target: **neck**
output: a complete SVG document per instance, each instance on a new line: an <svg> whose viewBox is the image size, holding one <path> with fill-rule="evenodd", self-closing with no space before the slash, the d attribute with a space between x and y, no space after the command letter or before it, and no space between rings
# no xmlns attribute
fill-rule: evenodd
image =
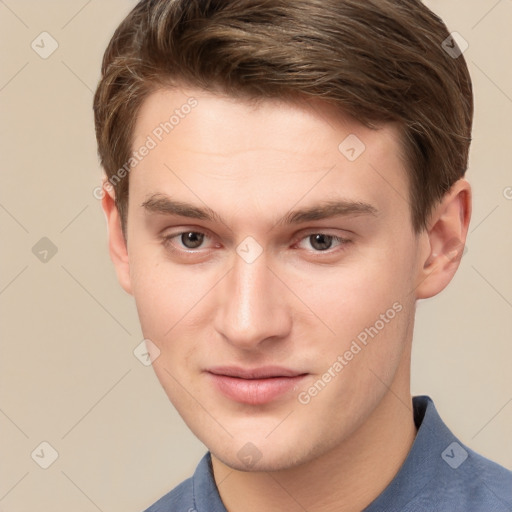
<svg viewBox="0 0 512 512"><path fill-rule="evenodd" d="M414 441L416 434L408 376L396 375L394 383L407 381L407 391L401 391L394 384L390 387L377 407L358 430L334 449L311 461L286 470L271 472L245 472L233 470L212 455L212 464L217 487L228 512L292 511L325 512L359 512L372 502L390 483L402 465Z"/></svg>

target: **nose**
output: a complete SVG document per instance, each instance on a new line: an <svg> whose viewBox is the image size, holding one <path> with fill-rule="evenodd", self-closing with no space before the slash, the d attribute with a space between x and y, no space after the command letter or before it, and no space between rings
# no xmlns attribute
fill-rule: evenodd
<svg viewBox="0 0 512 512"><path fill-rule="evenodd" d="M288 335L291 329L292 319L287 306L286 296L283 284L269 267L264 253L255 261L249 264L236 254L234 266L222 281L220 291L220 305L216 312L214 324L216 329L224 338L227 342L243 350L253 350L259 348L263 343L282 339Z"/></svg>

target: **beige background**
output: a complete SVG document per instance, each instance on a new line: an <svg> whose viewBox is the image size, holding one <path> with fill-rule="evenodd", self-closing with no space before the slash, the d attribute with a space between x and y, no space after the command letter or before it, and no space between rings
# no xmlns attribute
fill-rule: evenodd
<svg viewBox="0 0 512 512"><path fill-rule="evenodd" d="M168 401L152 372L134 357L133 351L142 339L133 300L119 288L108 255L104 216L92 192L100 180L93 127L92 96L98 79L103 51L116 26L136 2L123 0L0 0L0 28L3 63L0 78L2 184L0 190L1 257L0 296L2 342L0 422L1 433L0 510L7 512L35 511L139 512L192 473L205 448L189 432ZM451 30L459 32L470 44L465 54L473 76L476 100L476 116L469 178L474 187L474 213L466 256L452 285L438 297L419 305L413 356L413 394L430 394L444 419L463 442L484 455L512 469L512 340L512 239L511 235L512 179L510 152L512 140L511 0L430 0L427 4L444 18ZM30 46L42 31L48 31L60 46L48 59L42 59ZM31 249L43 237L49 238L59 251L45 263L38 259ZM37 448L44 440L52 445L60 457L45 471L30 456L40 462L51 455L48 449Z"/></svg>

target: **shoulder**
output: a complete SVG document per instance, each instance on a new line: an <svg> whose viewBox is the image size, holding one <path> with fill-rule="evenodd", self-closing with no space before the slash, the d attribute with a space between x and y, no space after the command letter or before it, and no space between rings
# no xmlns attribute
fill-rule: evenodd
<svg viewBox="0 0 512 512"><path fill-rule="evenodd" d="M451 448L458 452L453 458L459 457L464 459L460 466L455 467L458 462L452 467L448 464L439 467L439 472L405 508L403 512L423 512L435 510L439 512L512 512L512 472L501 466L487 459L465 446L458 443Z"/></svg>
<svg viewBox="0 0 512 512"><path fill-rule="evenodd" d="M429 510L457 512L512 512L512 472L504 467L479 454L461 442L446 426L438 416L434 406L430 402L429 407L430 418L427 424L433 434L431 443L428 449L423 450L423 457L432 468L429 478L425 481L422 489L408 505L405 510L424 511Z"/></svg>
<svg viewBox="0 0 512 512"><path fill-rule="evenodd" d="M193 512L194 508L193 487L192 478L188 478L168 493L147 509L144 512L169 512L177 510L185 512Z"/></svg>
<svg viewBox="0 0 512 512"><path fill-rule="evenodd" d="M450 430L441 419L430 397L420 396L413 399L415 423L418 429L417 436L407 457L398 473L393 480L375 501L366 508L365 512L395 511L410 512L512 512L512 472L477 453L461 442Z"/></svg>
<svg viewBox="0 0 512 512"><path fill-rule="evenodd" d="M207 452L198 465L193 476L180 484L150 507L144 512L197 512L197 510L209 510L209 512L227 512L222 503L214 478L210 452Z"/></svg>
<svg viewBox="0 0 512 512"><path fill-rule="evenodd" d="M512 471L505 468L464 446L468 456L466 462L459 467L460 471L454 469L453 482L457 484L456 489L459 489L459 505L460 509L460 498L464 496L465 506L460 510L485 510L491 512L512 511Z"/></svg>

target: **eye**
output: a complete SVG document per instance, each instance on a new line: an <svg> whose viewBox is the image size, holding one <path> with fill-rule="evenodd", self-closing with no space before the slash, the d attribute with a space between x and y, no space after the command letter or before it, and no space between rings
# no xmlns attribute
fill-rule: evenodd
<svg viewBox="0 0 512 512"><path fill-rule="evenodd" d="M180 242L188 249L195 249L199 247L202 243L204 239L205 235L202 233L190 231L191 232L185 232L180 235Z"/></svg>
<svg viewBox="0 0 512 512"><path fill-rule="evenodd" d="M188 230L163 236L163 244L170 250L183 253L199 253L199 250L208 248L203 243L211 238L208 235L202 232L192 230ZM342 250L351 241L341 237L320 232L311 233L301 237L296 244L298 247L310 252L331 254L338 251L335 249Z"/></svg>
<svg viewBox="0 0 512 512"><path fill-rule="evenodd" d="M170 235L164 236L164 244L176 246L176 242L173 240L177 239L179 244L177 248L178 250L181 249L191 250L198 249L207 237L204 233L195 231L186 231L177 233Z"/></svg>
<svg viewBox="0 0 512 512"><path fill-rule="evenodd" d="M336 236L323 233L312 233L301 239L299 245L305 241L309 242L310 246L314 248L314 252L323 252L328 251L332 246L335 241L339 247L349 243L349 240Z"/></svg>

